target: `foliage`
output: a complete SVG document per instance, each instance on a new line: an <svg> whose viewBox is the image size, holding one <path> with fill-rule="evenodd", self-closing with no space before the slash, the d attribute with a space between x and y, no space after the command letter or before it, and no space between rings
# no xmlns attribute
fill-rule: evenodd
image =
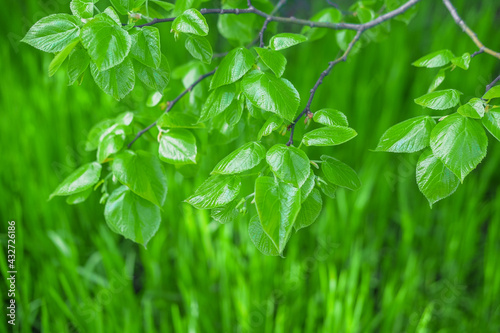
<svg viewBox="0 0 500 333"><path fill-rule="evenodd" d="M201 131L207 132L212 144L224 144L235 140L241 131L255 130L254 138L218 162L209 178L185 201L198 209L210 209L215 220L226 223L249 211L250 204L257 213L248 227L252 241L265 255L282 255L292 232L311 225L320 214L323 202L321 193L333 198L338 187L356 191L362 186L355 170L336 158L320 154L318 161L312 158L317 152L306 147L329 147L346 143L358 135L342 112L328 107L312 112L311 107L316 91L337 64L360 50L361 45L384 38L389 30L389 20L398 17L408 23L418 0L397 4L384 2L385 11L376 11L377 1L356 3L349 9L356 15L348 15L333 7L314 14L310 21L273 16L285 2L281 1L275 7L268 1L259 1L257 8L249 1L230 8L198 9L200 3L178 0L174 6L160 1L152 1L158 8L151 11L157 18L150 17L149 1L111 1L112 6L99 11L96 0L89 2L73 0L70 7L73 14L54 14L40 20L29 31L23 41L40 50L56 54L48 69L51 76L66 62L69 83L82 82L88 70L99 88L117 100L123 99L137 87L137 78L151 90L150 104L166 111L130 141L134 129L143 123L132 113L98 123L90 132L87 147L96 151L96 161L79 168L60 185L52 195L68 195L68 203L80 203L101 186L106 221L113 231L145 245L158 230L160 215L159 210L165 204L168 182L162 161L186 172L200 161L197 137ZM484 127L498 139L500 130L499 122L490 100L500 96L494 86L481 99L473 98L458 107L457 113L444 116L421 116L407 120L388 129L375 150L400 153L422 152L417 165L417 184L431 204L452 194L463 180L486 156L488 141ZM342 56L329 62L328 68L320 74L303 111L298 113L302 98L293 83L285 78L288 48L325 38L326 29L335 29L338 48L344 51ZM412 64L417 67L441 68L426 94L415 99L415 103L431 110L448 110L460 105L462 93L455 89L436 90L445 79L447 70L468 70L473 56L468 53L458 56L446 49L421 57ZM195 61L171 69L161 44L161 34L155 24L171 22L171 31L177 39L185 39L184 46ZM218 32L236 46L218 61L207 38L212 29L205 14L219 14ZM213 68L186 84L186 89L175 99L166 102L165 97L171 77L200 71ZM211 77L209 90L193 92L191 98L201 97L202 103L192 102L187 114L169 113L175 104L207 77ZM157 153L129 150L136 140L155 126L159 131ZM265 46L265 34L271 21L292 23L303 26L300 34L286 32L273 35ZM249 31L257 34L258 48L251 44L242 46L234 42L236 21L242 35ZM304 117L306 125L319 124L304 134L298 148L293 145L296 124ZM262 139L275 131L291 133L287 144ZM249 180L253 183L253 192L245 193L241 182ZM248 19L236 18L243 13Z"/></svg>

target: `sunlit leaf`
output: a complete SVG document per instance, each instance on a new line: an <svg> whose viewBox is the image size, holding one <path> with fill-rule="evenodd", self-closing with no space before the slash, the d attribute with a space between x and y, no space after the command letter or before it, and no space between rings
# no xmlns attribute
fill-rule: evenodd
<svg viewBox="0 0 500 333"><path fill-rule="evenodd" d="M434 155L442 161L448 169L449 169L463 181L466 176L477 166L486 155L488 142L487 137L480 123L476 120L465 117L459 114L454 114L447 117L442 121L436 125L431 134L430 144Z"/></svg>
<svg viewBox="0 0 500 333"><path fill-rule="evenodd" d="M288 146L281 144L277 144L270 148L266 155L266 160L274 174L279 178L285 182L291 183L300 188L304 184L310 173L310 162L305 152L292 146Z"/></svg>

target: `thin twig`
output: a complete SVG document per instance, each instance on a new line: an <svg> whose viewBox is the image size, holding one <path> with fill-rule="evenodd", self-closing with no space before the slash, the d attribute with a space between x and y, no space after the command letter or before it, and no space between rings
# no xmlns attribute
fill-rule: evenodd
<svg viewBox="0 0 500 333"><path fill-rule="evenodd" d="M303 116L307 116L310 112L310 108L315 95L317 90L322 83L325 77L329 75L332 70L338 63L346 61L348 56L353 49L354 46L360 38L364 30L360 30L351 41L348 46L345 52L338 58L333 61L329 62L329 66L326 70L322 72L319 78L310 92L310 96L305 108L304 109L288 128L290 129L290 136L287 146L293 145L293 138L296 124Z"/></svg>
<svg viewBox="0 0 500 333"><path fill-rule="evenodd" d="M168 113L181 98L185 96L188 92L192 91L193 88L206 78L211 76L216 72L217 68L205 74L200 76L197 80L188 87L179 95L173 100L169 102L168 101L168 106L164 112L164 113ZM144 134L147 132L157 124L157 120L147 127L139 132L137 134L134 138L127 146L130 149L133 144Z"/></svg>
<svg viewBox="0 0 500 333"><path fill-rule="evenodd" d="M267 20L275 22L295 24L304 26L308 26L312 28L327 28L337 30L351 30L360 31L369 29L405 12L407 10L417 4L421 0L410 0L398 8L392 11L380 16L373 20L363 24L343 23L318 22L292 17L281 17L268 14L252 6L244 9L223 9L219 8L211 9L201 9L200 12L203 15L216 14L220 15L227 14L254 14L263 17ZM135 26L137 29L145 26L149 26L160 23L173 21L177 18L175 17L160 19L156 18L149 22L144 24Z"/></svg>
<svg viewBox="0 0 500 333"><path fill-rule="evenodd" d="M456 9L453 5L450 0L443 0L444 4L450 13L456 24L460 26L465 33L469 36L479 49L479 51L474 53L474 56L483 52L491 55L496 58L500 59L500 53L492 50L485 46L479 39L477 35L474 31L470 29L459 15Z"/></svg>
<svg viewBox="0 0 500 333"><path fill-rule="evenodd" d="M486 90L485 93L487 92L497 84L500 80L500 75L494 79L491 83L486 86Z"/></svg>

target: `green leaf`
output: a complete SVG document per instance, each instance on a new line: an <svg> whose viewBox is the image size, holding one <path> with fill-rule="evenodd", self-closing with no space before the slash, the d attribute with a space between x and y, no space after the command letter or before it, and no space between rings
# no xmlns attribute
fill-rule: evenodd
<svg viewBox="0 0 500 333"><path fill-rule="evenodd" d="M272 112L289 121L293 121L296 112L300 102L300 98L299 94L293 85L287 80L282 78L278 78L273 75L257 71L252 71L243 78L241 86L244 94L252 104L264 110Z"/></svg>
<svg viewBox="0 0 500 333"><path fill-rule="evenodd" d="M111 168L114 176L124 185L130 188L134 193L160 207L164 204L167 193L167 181L164 169L157 157L146 151L139 151L135 152L128 150L115 156Z"/></svg>
<svg viewBox="0 0 500 333"><path fill-rule="evenodd" d="M269 44L272 50L280 50L288 48L299 44L307 41L308 39L306 36L298 34L288 33L282 33L276 35L272 37Z"/></svg>
<svg viewBox="0 0 500 333"><path fill-rule="evenodd" d="M303 203L302 203L300 211L295 222L294 227L296 231L309 226L316 221L320 214L322 209L323 203L321 195L319 189L313 189L311 193Z"/></svg>
<svg viewBox="0 0 500 333"><path fill-rule="evenodd" d="M278 129L283 123L283 119L277 115L272 114L267 120L260 130L258 134L258 140L260 140L263 136L267 136L271 134L274 130Z"/></svg>
<svg viewBox="0 0 500 333"><path fill-rule="evenodd" d="M162 93L156 91L150 94L149 95L146 102L146 106L149 107L154 107L156 106L162 101L163 97Z"/></svg>
<svg viewBox="0 0 500 333"><path fill-rule="evenodd" d="M249 236L252 242L257 248L261 252L265 255L270 256L279 256L279 252L274 244L267 234L265 233L260 221L258 215L253 217L250 221L248 226L248 230Z"/></svg>
<svg viewBox="0 0 500 333"><path fill-rule="evenodd" d="M465 53L460 57L456 57L451 59L452 64L465 70L468 70L470 63L471 59L471 55L469 53Z"/></svg>
<svg viewBox="0 0 500 333"><path fill-rule="evenodd" d="M21 41L43 51L53 53L62 51L67 45L80 35L79 23L76 17L66 14L54 14L43 18L34 24L30 29L26 35Z"/></svg>
<svg viewBox="0 0 500 333"><path fill-rule="evenodd" d="M488 101L495 98L500 98L500 85L497 85L488 90L483 96L483 99Z"/></svg>
<svg viewBox="0 0 500 333"><path fill-rule="evenodd" d="M133 9L137 9L146 1L144 0L110 0L113 6L119 13L123 15L127 15L129 11L133 11Z"/></svg>
<svg viewBox="0 0 500 333"><path fill-rule="evenodd" d="M293 228L294 223L300 211L300 190L290 184L275 181L273 177L258 177L255 183L255 202L262 228L272 242L279 253L283 253L285 247Z"/></svg>
<svg viewBox="0 0 500 333"><path fill-rule="evenodd" d="M162 130L173 128L203 128L206 126L203 124L198 122L198 118L193 115L180 112L169 112L163 114L160 118L157 123L157 127Z"/></svg>
<svg viewBox="0 0 500 333"><path fill-rule="evenodd" d="M468 117L476 119L479 119L483 117L485 113L485 109L483 100L479 98L472 98L468 103L463 105L458 108L457 112L462 115Z"/></svg>
<svg viewBox="0 0 500 333"><path fill-rule="evenodd" d="M113 7L110 6L105 9L101 15L98 15L108 20L111 22L115 22L117 25L122 26L122 24L120 18ZM127 27L132 27L129 25L126 27L122 27L128 31Z"/></svg>
<svg viewBox="0 0 500 333"><path fill-rule="evenodd" d="M489 110L491 111L487 112L482 120L482 123L487 130L498 140L500 141L500 112L493 111Z"/></svg>
<svg viewBox="0 0 500 333"><path fill-rule="evenodd" d="M71 52L80 41L78 37L77 39L76 39L65 47L62 51L57 54L51 62L49 66L49 77L53 76L58 69L59 69L63 62L64 62Z"/></svg>
<svg viewBox="0 0 500 333"><path fill-rule="evenodd" d="M438 73L433 80L428 90L428 93L430 93L434 91L438 88L445 79L446 77L446 70L444 69L440 69L438 72Z"/></svg>
<svg viewBox="0 0 500 333"><path fill-rule="evenodd" d="M160 67L157 69L150 67L146 66L139 62L135 62L134 66L137 73L138 78L147 86L161 93L164 91L169 82L171 73L168 61L166 57L162 54L161 59Z"/></svg>
<svg viewBox="0 0 500 333"><path fill-rule="evenodd" d="M205 36L209 33L209 28L205 18L198 10L193 8L186 11L176 18L173 22L172 26L172 30L177 32L184 33L188 33L197 35L201 36Z"/></svg>
<svg viewBox="0 0 500 333"><path fill-rule="evenodd" d="M158 69L162 61L162 59L159 30L157 28L153 27L146 26L138 29L130 35L131 37L132 45L130 50L130 54L133 58L137 60L146 66Z"/></svg>
<svg viewBox="0 0 500 333"><path fill-rule="evenodd" d="M159 155L161 160L168 163L176 165L196 164L196 159L197 151L196 140L194 136L190 131L183 129L174 129L161 134L159 149Z"/></svg>
<svg viewBox="0 0 500 333"><path fill-rule="evenodd" d="M347 117L341 112L337 110L331 109L323 109L316 111L313 115L313 120L316 122L330 127L341 126L348 127L348 122Z"/></svg>
<svg viewBox="0 0 500 333"><path fill-rule="evenodd" d="M212 48L210 44L206 38L194 35L192 35L187 38L185 42L185 46L188 51L194 58L199 60L209 65L212 61L213 56L213 52Z"/></svg>
<svg viewBox="0 0 500 333"><path fill-rule="evenodd" d="M335 198L335 193L338 187L337 186L332 184L325 180L318 177L318 186L325 195L333 199Z"/></svg>
<svg viewBox="0 0 500 333"><path fill-rule="evenodd" d="M453 89L444 90L436 91L429 93L414 100L416 104L432 109L437 110L443 110L455 107L457 105L460 103L460 95L463 93Z"/></svg>
<svg viewBox="0 0 500 333"><path fill-rule="evenodd" d="M294 184L295 186L300 187L306 182L310 172L310 162L305 152L292 146L287 146L283 144L277 144L270 148L266 155L266 160L274 174L279 178L285 182Z"/></svg>
<svg viewBox="0 0 500 333"><path fill-rule="evenodd" d="M338 145L346 142L357 136L357 132L353 129L348 127L340 126L333 126L329 127L319 128L309 132L304 135L302 142L307 146L329 146Z"/></svg>
<svg viewBox="0 0 500 333"><path fill-rule="evenodd" d="M212 209L211 213L211 217L218 222L222 224L224 224L229 223L234 221L238 218L239 214L239 210L237 208L238 203L237 201L233 201L228 204L228 205L221 207Z"/></svg>
<svg viewBox="0 0 500 333"><path fill-rule="evenodd" d="M207 120L211 119L221 113L228 108L231 104L234 98L236 89L234 85L226 85L216 89L209 95L202 108L200 117L199 122L203 122Z"/></svg>
<svg viewBox="0 0 500 333"><path fill-rule="evenodd" d="M255 47L255 50L262 60L266 66L273 71L278 78L282 76L285 70L287 62L286 58L280 53L274 50Z"/></svg>
<svg viewBox="0 0 500 333"><path fill-rule="evenodd" d="M431 206L436 202L449 196L455 192L460 183L460 179L443 164L438 158L434 156L431 149L427 149L420 155L416 169L416 177L418 186L420 190L428 200Z"/></svg>
<svg viewBox="0 0 500 333"><path fill-rule="evenodd" d="M316 177L311 167L311 169L308 177L304 183L301 187L301 203L303 203L308 197L313 189L315 185L315 183Z"/></svg>
<svg viewBox="0 0 500 333"><path fill-rule="evenodd" d="M90 195L93 191L92 187L88 189L71 195L66 198L66 203L70 205L73 205L81 203L85 201Z"/></svg>
<svg viewBox="0 0 500 333"><path fill-rule="evenodd" d="M397 124L388 129L382 136L375 151L381 151L401 153L410 153L419 151L429 146L430 136L432 130L437 123L430 116L420 116L418 117L412 118Z"/></svg>
<svg viewBox="0 0 500 333"><path fill-rule="evenodd" d="M344 163L332 157L326 155L322 155L321 158L324 161L321 165L321 169L324 174L326 179L331 183L335 185L349 189L354 191L361 187L361 182L356 173L351 167Z"/></svg>
<svg viewBox="0 0 500 333"><path fill-rule="evenodd" d="M236 174L253 168L259 164L265 156L266 152L264 147L260 143L256 142L249 142L241 147L234 151L223 159L216 165L211 174Z"/></svg>
<svg viewBox="0 0 500 333"><path fill-rule="evenodd" d="M232 126L237 126L242 117L245 106L245 98L242 96L238 96L241 97L237 100L234 100L226 111L224 115L225 121L229 126L234 127Z"/></svg>
<svg viewBox="0 0 500 333"><path fill-rule="evenodd" d="M413 66L420 67L432 68L441 67L448 64L454 57L453 53L449 50L445 49L424 56L412 63Z"/></svg>
<svg viewBox="0 0 500 333"><path fill-rule="evenodd" d="M88 134L85 149L87 151L92 151L96 149L97 149L100 139L103 133L107 131L111 126L115 125L115 122L111 119L106 119L99 122L92 127Z"/></svg>
<svg viewBox="0 0 500 333"><path fill-rule="evenodd" d="M83 19L88 19L93 17L95 5L99 0L72 0L70 4L70 8L72 13L76 16Z"/></svg>
<svg viewBox="0 0 500 333"><path fill-rule="evenodd" d="M236 176L214 175L206 180L196 191L194 195L190 196L186 201L197 209L210 209L222 207L234 200L240 192L241 184L240 178Z"/></svg>
<svg viewBox="0 0 500 333"><path fill-rule="evenodd" d="M364 7L359 7L356 11L356 15L361 23L366 23L374 19L375 17L375 13L372 9Z"/></svg>
<svg viewBox="0 0 500 333"><path fill-rule="evenodd" d="M340 11L335 8L328 8L319 12L313 16L310 20L316 22L338 23L342 20L342 15ZM327 29L315 28L311 28L307 26L304 26L301 33L306 35L310 41L318 40L324 37L327 33Z"/></svg>
<svg viewBox="0 0 500 333"><path fill-rule="evenodd" d="M433 154L443 162L448 169L449 169L463 181L466 176L477 166L486 155L488 141L485 133L483 129L477 121L463 116L459 114L454 114L447 117L437 125L432 132L430 142Z"/></svg>
<svg viewBox="0 0 500 333"><path fill-rule="evenodd" d="M126 137L125 126L115 125L106 129L100 136L98 140L97 151L97 160L99 163L103 163L107 161L108 157L116 153L121 150L124 145Z"/></svg>
<svg viewBox="0 0 500 333"><path fill-rule="evenodd" d="M102 71L112 68L123 62L126 57L129 53L132 44L132 40L128 32L126 31L112 19L107 15L103 13L98 15L93 19L84 25L81 32L82 45L87 49L89 55L98 68Z"/></svg>
<svg viewBox="0 0 500 333"><path fill-rule="evenodd" d="M159 6L166 11L170 11L174 9L175 8L175 4L170 3L165 1L157 0L148 0L151 2L158 5Z"/></svg>
<svg viewBox="0 0 500 333"><path fill-rule="evenodd" d="M68 79L69 77L68 85L74 84L79 77L83 74L88 67L90 63L90 59L86 50L82 49L76 49L69 55L68 66Z"/></svg>
<svg viewBox="0 0 500 333"><path fill-rule="evenodd" d="M72 173L65 179L61 183L54 191L50 196L49 200L56 196L66 196L82 192L88 189L93 187L99 180L101 173L102 168L100 164L96 162L92 162L84 165L80 167Z"/></svg>
<svg viewBox="0 0 500 333"><path fill-rule="evenodd" d="M121 235L128 239L146 246L149 241L158 231L161 219L160 209L148 201L136 195L125 186L121 186L114 191L108 199L106 204L104 214L106 222L112 231Z"/></svg>
<svg viewBox="0 0 500 333"><path fill-rule="evenodd" d="M254 58L250 51L245 48L240 47L233 50L227 54L221 62L211 81L210 89L214 89L224 85L227 85L237 81L243 77L252 67L254 63Z"/></svg>
<svg viewBox="0 0 500 333"><path fill-rule="evenodd" d="M125 61L114 67L104 71L100 71L95 63L91 63L91 72L95 82L104 92L118 100L123 99L134 88L135 82L135 74L133 65L131 60L128 57Z"/></svg>

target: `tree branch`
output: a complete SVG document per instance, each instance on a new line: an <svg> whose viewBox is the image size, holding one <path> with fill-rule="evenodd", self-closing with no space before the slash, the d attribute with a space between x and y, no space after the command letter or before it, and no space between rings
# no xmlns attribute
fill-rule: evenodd
<svg viewBox="0 0 500 333"><path fill-rule="evenodd" d="M486 86L486 90L485 93L486 93L497 84L500 80L500 75L494 79L491 83Z"/></svg>
<svg viewBox="0 0 500 333"><path fill-rule="evenodd" d="M481 53L485 53L489 54L498 59L500 59L500 53L499 53L488 48L481 42L474 31L470 29L459 15L456 9L453 5L450 0L443 0L444 4L450 13L457 25L461 27L464 32L469 36L479 49L480 50L476 52L472 55L475 56Z"/></svg>
<svg viewBox="0 0 500 333"><path fill-rule="evenodd" d="M364 30L360 30L351 41L343 55L333 61L329 62L329 66L326 70L322 72L319 78L310 92L310 96L305 108L294 121L294 122L287 127L290 129L290 136L287 146L293 145L293 139L295 127L298 121L304 116L306 116L311 113L310 108L311 105L317 90L322 83L325 77L329 75L333 68L339 63L347 60L347 57L353 49L353 48L356 43L360 38Z"/></svg>
<svg viewBox="0 0 500 333"><path fill-rule="evenodd" d="M203 15L216 14L220 15L227 14L254 14L262 17L269 21L307 26L314 28L327 28L337 30L350 30L361 31L369 29L405 12L407 10L417 4L421 0L410 0L398 8L379 17L369 22L363 24L345 23L340 23L318 22L292 17L284 17L274 16L274 14L268 14L252 6L249 0L249 7L244 9L224 9L220 8L212 9L201 9L200 12ZM135 26L137 29L145 26L149 26L160 23L173 21L177 18L175 17L160 19L156 18L149 22L144 24Z"/></svg>
<svg viewBox="0 0 500 333"><path fill-rule="evenodd" d="M169 102L168 101L168 106L164 112L164 113L168 113L181 98L185 96L188 92L192 91L192 89L206 78L211 76L216 72L217 68L215 68L215 69L201 76L193 83L188 87L179 95L173 100ZM147 127L139 132L137 134L134 138L126 147L130 149L133 144L144 134L147 132L157 124L157 120Z"/></svg>

